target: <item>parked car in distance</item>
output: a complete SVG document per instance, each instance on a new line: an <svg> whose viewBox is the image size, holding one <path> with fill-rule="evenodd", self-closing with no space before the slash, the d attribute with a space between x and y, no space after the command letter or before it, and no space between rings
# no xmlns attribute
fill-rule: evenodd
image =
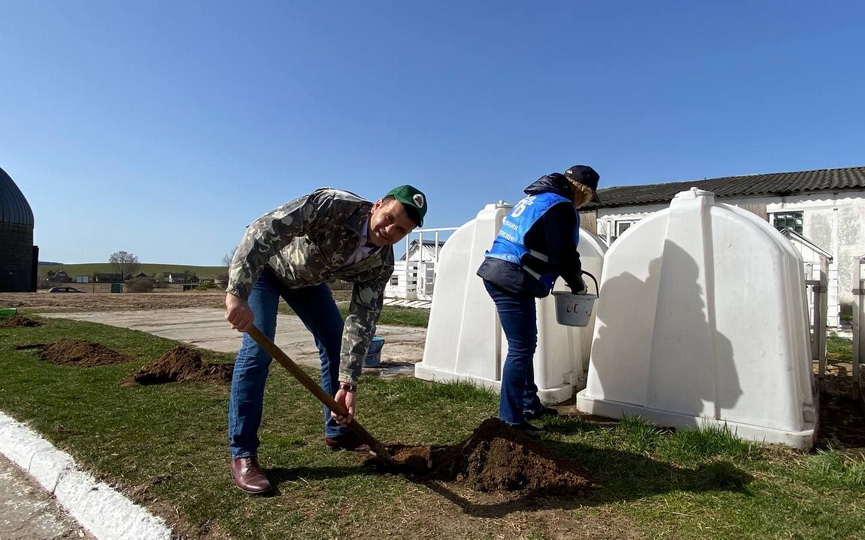
<svg viewBox="0 0 865 540"><path fill-rule="evenodd" d="M81 293L85 292L73 287L52 287L47 291L50 293Z"/></svg>

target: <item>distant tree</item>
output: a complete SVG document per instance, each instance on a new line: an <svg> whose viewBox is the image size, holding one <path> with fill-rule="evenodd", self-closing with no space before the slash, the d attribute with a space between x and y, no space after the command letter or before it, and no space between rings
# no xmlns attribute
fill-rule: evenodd
<svg viewBox="0 0 865 540"><path fill-rule="evenodd" d="M119 251L111 254L109 261L115 272L120 275L122 279L124 279L138 272L140 266L138 257L131 253L123 251Z"/></svg>
<svg viewBox="0 0 865 540"><path fill-rule="evenodd" d="M222 262L223 266L229 267L233 259L233 258L238 246L235 246L235 247L231 249L229 253L228 253L223 257Z"/></svg>

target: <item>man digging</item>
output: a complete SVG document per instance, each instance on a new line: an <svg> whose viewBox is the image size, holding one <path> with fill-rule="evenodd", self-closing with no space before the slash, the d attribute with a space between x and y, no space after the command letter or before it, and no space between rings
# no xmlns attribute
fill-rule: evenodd
<svg viewBox="0 0 865 540"><path fill-rule="evenodd" d="M312 333L321 358L321 385L347 412L347 416L339 416L325 408L325 444L332 450L368 451L369 447L345 427L355 414L357 381L383 305L384 291L394 269L393 245L422 223L427 210L426 196L412 186L404 185L393 189L373 204L347 191L323 188L279 207L250 224L230 264L225 319L238 331L245 332L255 324L269 340L274 340L279 297L283 298ZM252 494L266 493L272 488L257 459L264 390L271 357L246 333L235 363L231 387L228 418L231 473L238 488ZM354 283L348 316L343 322L326 281L337 278Z"/></svg>

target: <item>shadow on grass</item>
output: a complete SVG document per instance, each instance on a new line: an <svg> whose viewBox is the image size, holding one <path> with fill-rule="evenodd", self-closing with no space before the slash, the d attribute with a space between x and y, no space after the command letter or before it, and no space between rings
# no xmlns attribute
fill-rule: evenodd
<svg viewBox="0 0 865 540"><path fill-rule="evenodd" d="M720 491L740 493L745 496L751 496L747 487L754 477L727 461L715 461L690 469L655 460L631 452L597 448L582 444L549 441L547 445L556 452L589 469L596 486L584 497L546 492L532 493L489 494L469 490L457 482L447 482L409 475L402 477L439 495L462 509L466 515L483 518L501 518L513 512L547 510L563 510L636 500L675 491L698 492ZM279 495L279 486L286 483L303 482L353 476L376 476L384 474L373 467L361 465L357 467L323 467L273 468L265 470L274 487L274 495Z"/></svg>
<svg viewBox="0 0 865 540"><path fill-rule="evenodd" d="M354 476L375 476L379 475L373 469L362 466L354 466L352 467L345 466L341 467L300 467L290 468L276 467L263 469L273 488L271 496L275 496L281 493L279 489L280 486L287 483L307 483L311 481L316 481Z"/></svg>

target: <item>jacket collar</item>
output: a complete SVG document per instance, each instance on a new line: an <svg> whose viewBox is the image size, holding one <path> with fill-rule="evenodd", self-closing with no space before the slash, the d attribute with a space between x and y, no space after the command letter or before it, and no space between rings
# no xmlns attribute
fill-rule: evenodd
<svg viewBox="0 0 865 540"><path fill-rule="evenodd" d="M350 216L345 223L345 227L355 233L359 238L363 233L363 227L367 225L367 220L370 216L373 204L365 200Z"/></svg>

